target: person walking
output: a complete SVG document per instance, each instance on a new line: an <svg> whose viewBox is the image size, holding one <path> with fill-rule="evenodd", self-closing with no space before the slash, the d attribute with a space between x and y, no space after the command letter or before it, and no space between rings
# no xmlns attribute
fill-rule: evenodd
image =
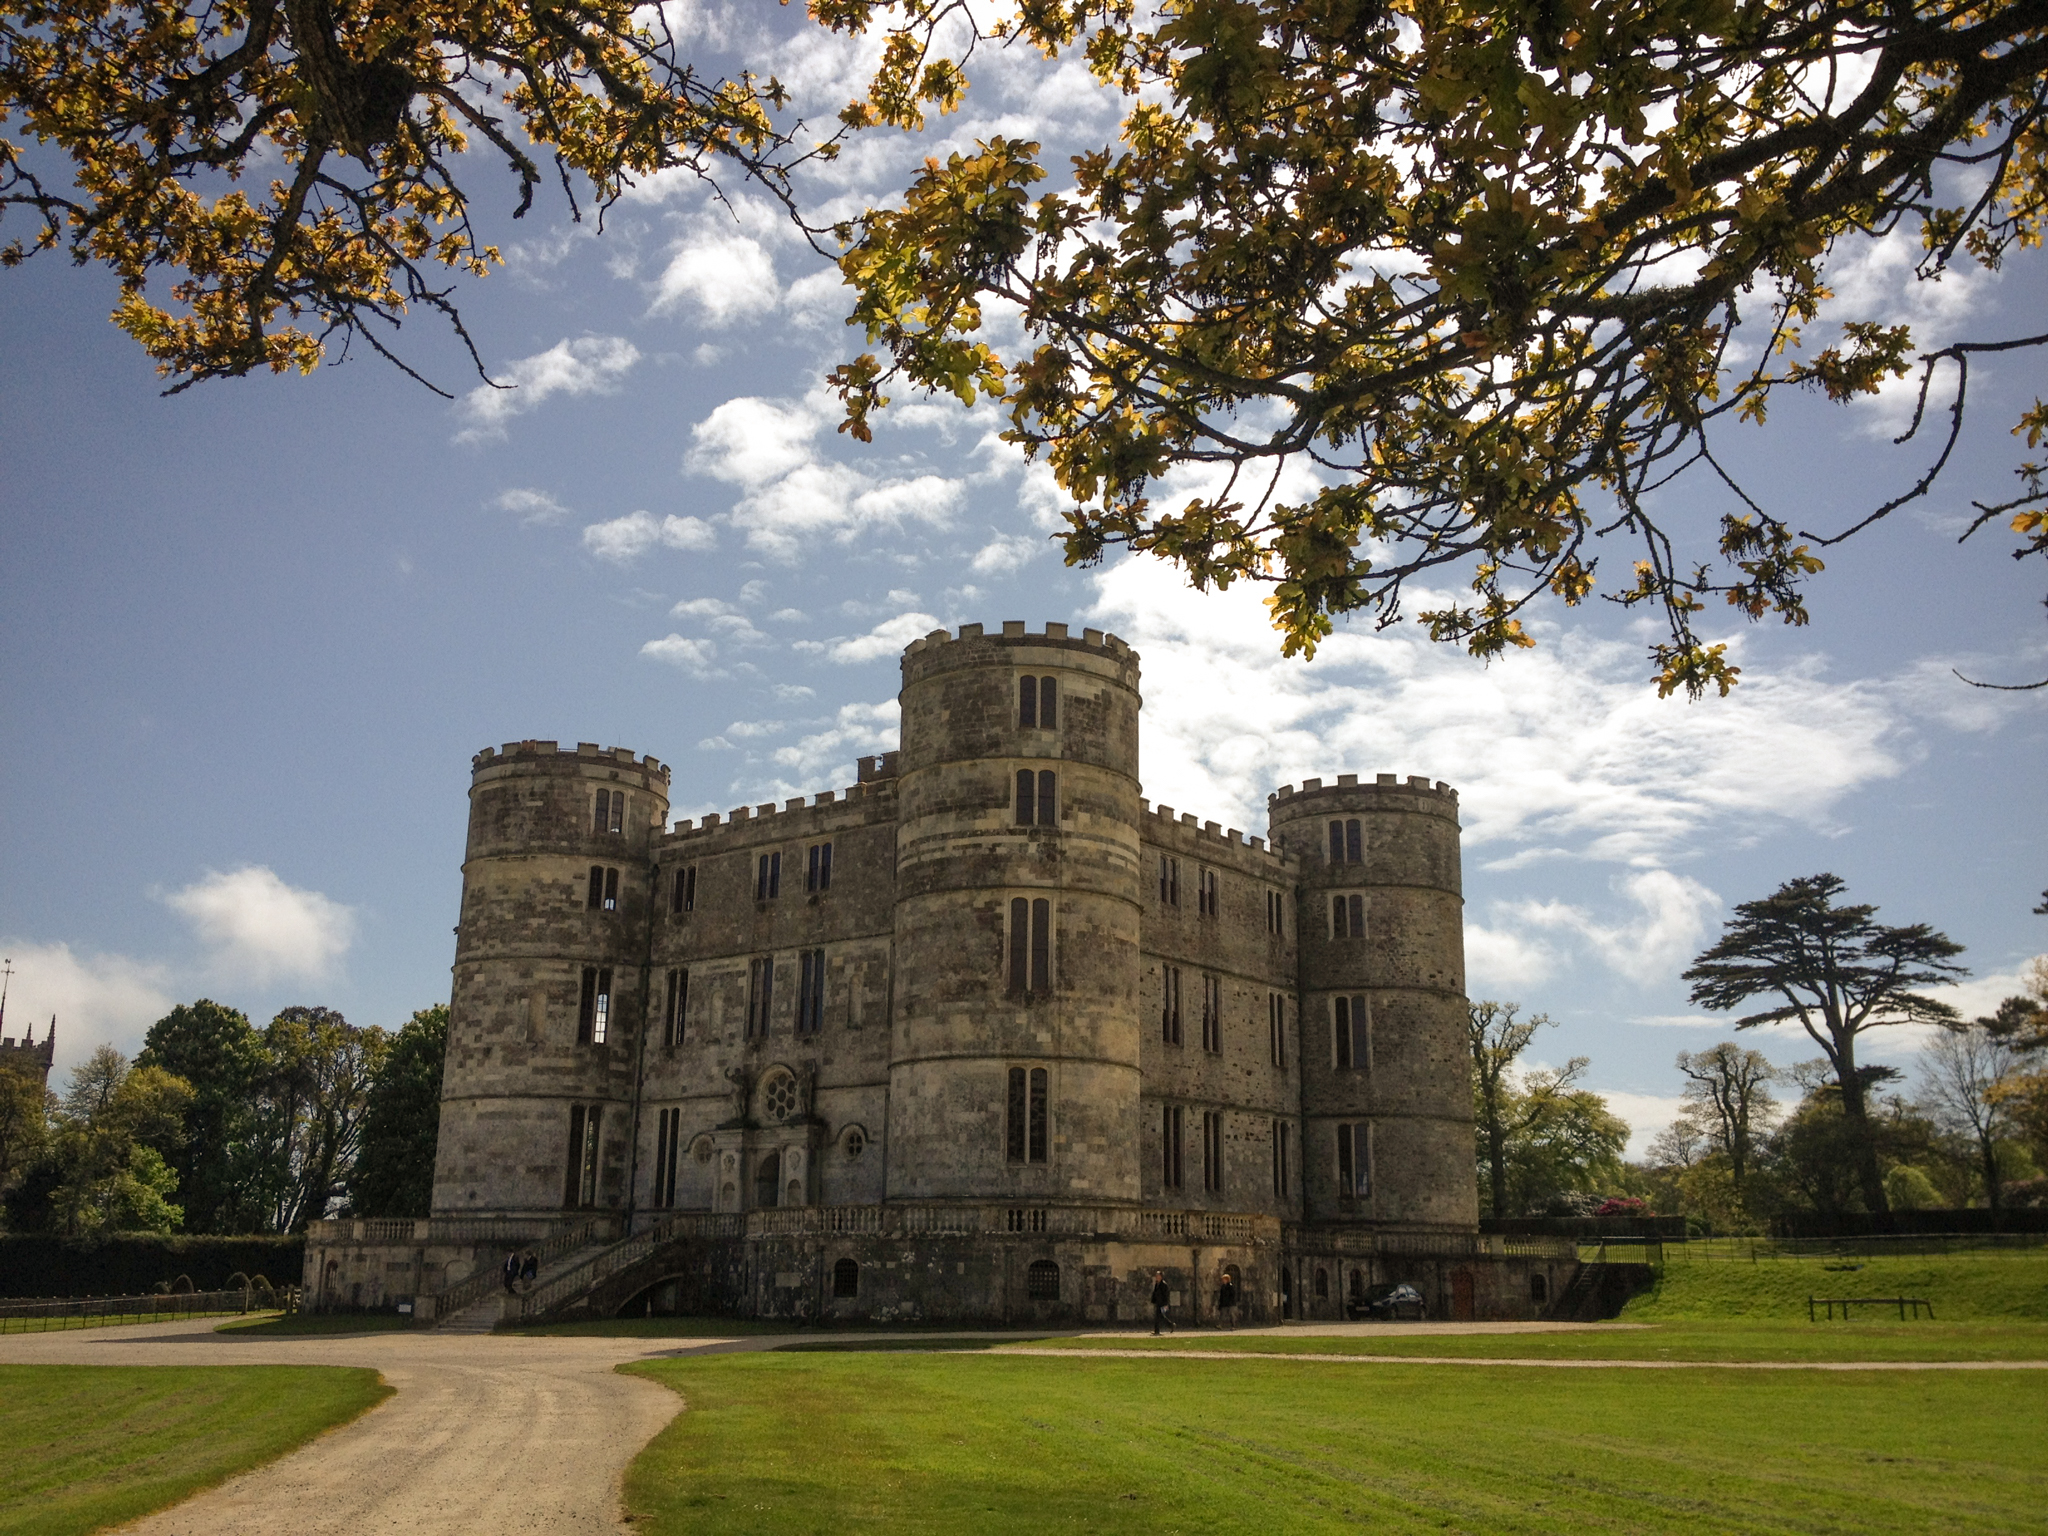
<svg viewBox="0 0 2048 1536"><path fill-rule="evenodd" d="M1163 1270L1156 1270L1151 1295L1154 1318L1153 1336L1159 1336L1163 1328L1169 1332L1174 1330L1174 1325L1167 1312L1172 1296Z"/></svg>
<svg viewBox="0 0 2048 1536"><path fill-rule="evenodd" d="M1238 1301L1236 1276L1228 1265L1221 1268L1218 1295L1218 1322L1221 1327L1228 1319L1227 1326L1234 1330L1236 1323L1236 1312Z"/></svg>
<svg viewBox="0 0 2048 1536"><path fill-rule="evenodd" d="M537 1279L538 1271L537 1250L529 1249L526 1253L520 1267L520 1278L526 1290L530 1293Z"/></svg>
<svg viewBox="0 0 2048 1536"><path fill-rule="evenodd" d="M509 1251L504 1262L502 1273L504 1290L509 1295L515 1294L520 1271L520 1258L518 1250Z"/></svg>

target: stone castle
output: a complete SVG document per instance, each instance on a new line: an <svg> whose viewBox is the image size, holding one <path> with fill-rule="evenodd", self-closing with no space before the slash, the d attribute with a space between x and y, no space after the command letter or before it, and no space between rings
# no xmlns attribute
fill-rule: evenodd
<svg viewBox="0 0 2048 1536"><path fill-rule="evenodd" d="M901 750L861 761L853 787L668 825L669 767L626 750L525 740L475 757L431 1221L318 1223L308 1250L308 1296L322 1305L477 1301L502 1243L541 1241L562 1270L523 1314L711 1309L771 1316L1079 1321L1142 1318L1154 1270L1169 1270L1182 1312L1200 1317L1228 1273L1246 1319L1340 1317L1376 1281L1417 1283L1438 1316L1533 1316L1569 1258L1506 1254L1477 1235L1456 791L1423 778L1339 776L1273 792L1266 839L1146 802L1139 777L1139 657L1114 635L1014 623L931 633L902 656Z"/></svg>

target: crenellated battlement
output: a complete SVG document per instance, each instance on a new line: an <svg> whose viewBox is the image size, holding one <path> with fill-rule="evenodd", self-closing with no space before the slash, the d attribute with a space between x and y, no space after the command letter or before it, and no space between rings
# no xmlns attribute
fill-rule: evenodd
<svg viewBox="0 0 2048 1536"><path fill-rule="evenodd" d="M1427 776L1413 775L1405 778L1389 773L1378 774L1371 782L1362 782L1359 774L1339 774L1333 784L1318 778L1304 779L1298 791L1294 785L1283 785L1268 795L1269 808L1301 809L1297 802L1319 796L1374 794L1390 791L1400 795L1424 795L1445 800L1455 806L1458 796L1457 790L1443 781L1432 782Z"/></svg>
<svg viewBox="0 0 2048 1536"><path fill-rule="evenodd" d="M1140 839L1278 879L1297 861L1282 849L1269 846L1263 837L1248 836L1235 828L1226 828L1216 821L1201 821L1192 813L1177 813L1174 807L1141 799Z"/></svg>
<svg viewBox="0 0 2048 1536"><path fill-rule="evenodd" d="M553 767L566 767L564 760L595 766L631 768L666 785L671 779L671 768L651 755L640 757L629 748L600 746L595 743L578 743L573 749L560 747L557 741L530 739L482 749L472 757L473 772L508 763L544 763Z"/></svg>
<svg viewBox="0 0 2048 1536"><path fill-rule="evenodd" d="M750 841L753 833L773 822L773 836L802 837L810 827L841 826L849 822L894 817L896 783L893 771L839 789L749 806L740 806L727 813L711 813L700 819L679 818L665 834L657 834L656 847L665 848L742 834ZM863 770L877 759L863 758ZM854 817L847 816L848 807L857 808ZM894 760L896 753L888 753L884 760Z"/></svg>
<svg viewBox="0 0 2048 1536"><path fill-rule="evenodd" d="M1071 636L1069 624L1048 620L1042 633L1029 631L1025 620L1002 621L999 633L989 633L982 623L961 624L957 634L942 628L910 642L903 653L906 659L925 650L957 641L1025 641L1041 644L1049 642L1102 650L1120 657L1134 654L1126 642L1113 634L1086 627L1078 638Z"/></svg>

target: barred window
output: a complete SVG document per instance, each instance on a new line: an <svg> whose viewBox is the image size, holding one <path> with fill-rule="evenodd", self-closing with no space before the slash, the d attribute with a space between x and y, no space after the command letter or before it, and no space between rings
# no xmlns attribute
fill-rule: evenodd
<svg viewBox="0 0 2048 1536"><path fill-rule="evenodd" d="M833 1295L835 1299L856 1298L859 1293L859 1277L860 1267L857 1261L850 1257L844 1257L835 1262L833 1273Z"/></svg>
<svg viewBox="0 0 2048 1536"><path fill-rule="evenodd" d="M664 1011L663 1046L671 1049L682 1044L685 1036L689 986L689 970L682 968L668 970L666 981L666 996Z"/></svg>
<svg viewBox="0 0 2048 1536"><path fill-rule="evenodd" d="M821 1032L825 989L825 951L820 949L800 951L799 986L795 1031L799 1035L814 1035Z"/></svg>
<svg viewBox="0 0 2048 1536"><path fill-rule="evenodd" d="M1341 996L1333 1000L1333 1063L1339 1069L1369 1070L1370 1066L1370 1049L1369 1012L1366 999L1361 995L1347 997Z"/></svg>
<svg viewBox="0 0 2048 1536"><path fill-rule="evenodd" d="M825 892L830 889L832 870L832 844L828 842L811 845L808 851L806 890L811 893Z"/></svg>
<svg viewBox="0 0 2048 1536"><path fill-rule="evenodd" d="M1006 1132L1008 1160L1013 1163L1044 1163L1048 1161L1049 1137L1048 1072L1043 1068L1011 1067L1008 1073Z"/></svg>
<svg viewBox="0 0 2048 1536"><path fill-rule="evenodd" d="M1162 1150L1163 1154L1162 1185L1169 1190L1178 1190L1184 1186L1184 1144L1185 1112L1182 1106L1166 1105L1162 1107Z"/></svg>
<svg viewBox="0 0 2048 1536"><path fill-rule="evenodd" d="M1182 1044L1181 988L1181 970L1178 966L1162 965L1162 1038L1165 1044L1177 1046Z"/></svg>
<svg viewBox="0 0 2048 1536"><path fill-rule="evenodd" d="M672 912L678 914L693 912L697 869L693 865L677 869L674 875L672 899Z"/></svg>
<svg viewBox="0 0 2048 1536"><path fill-rule="evenodd" d="M781 853L777 851L760 855L758 859L756 901L778 899L781 867Z"/></svg>
<svg viewBox="0 0 2048 1536"><path fill-rule="evenodd" d="M565 1161L564 1206L568 1208L589 1208L597 1204L600 1161L602 1106L570 1105L570 1122Z"/></svg>
<svg viewBox="0 0 2048 1536"><path fill-rule="evenodd" d="M1032 1262L1027 1271L1027 1295L1030 1300L1057 1301L1060 1296L1060 1277L1058 1263L1042 1259Z"/></svg>

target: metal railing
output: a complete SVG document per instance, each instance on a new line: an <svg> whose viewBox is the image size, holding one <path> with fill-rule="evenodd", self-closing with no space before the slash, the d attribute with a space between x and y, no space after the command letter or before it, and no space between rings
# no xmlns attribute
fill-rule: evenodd
<svg viewBox="0 0 2048 1536"><path fill-rule="evenodd" d="M616 1232L618 1218L611 1214L570 1213L563 1216L518 1218L446 1216L414 1219L371 1218L315 1221L309 1224L307 1239L310 1245L399 1244L444 1246L525 1245L546 1241L567 1228L581 1229L594 1220Z"/></svg>
<svg viewBox="0 0 2048 1536"><path fill-rule="evenodd" d="M246 1314L251 1311L296 1310L297 1288L289 1287L271 1291L238 1288L220 1291L81 1298L38 1298L0 1301L0 1333L28 1332L159 1321L171 1318Z"/></svg>
<svg viewBox="0 0 2048 1536"><path fill-rule="evenodd" d="M1843 1237L1790 1239L1762 1237L1663 1239L1663 1255L1666 1262L1721 1262L1754 1263L1864 1257L1951 1255L1993 1258L2035 1255L2048 1245L2048 1233L1975 1234L1871 1234ZM1603 1246L1613 1254L1641 1246L1641 1240L1611 1238L1587 1240L1579 1245L1582 1254L1594 1257Z"/></svg>
<svg viewBox="0 0 2048 1536"><path fill-rule="evenodd" d="M1319 1229L1296 1239L1303 1251L1359 1255L1393 1255L1468 1259L1476 1261L1490 1258L1513 1257L1568 1261L1578 1257L1578 1247L1570 1237L1514 1237L1459 1231L1407 1231Z"/></svg>
<svg viewBox="0 0 2048 1536"><path fill-rule="evenodd" d="M538 1316L584 1292L668 1242L690 1236L736 1237L744 1233L740 1218L707 1213L680 1213L658 1220L639 1233L604 1248L581 1263L536 1285L531 1291L515 1297L507 1309L521 1322ZM754 1214L793 1214L768 1212Z"/></svg>

